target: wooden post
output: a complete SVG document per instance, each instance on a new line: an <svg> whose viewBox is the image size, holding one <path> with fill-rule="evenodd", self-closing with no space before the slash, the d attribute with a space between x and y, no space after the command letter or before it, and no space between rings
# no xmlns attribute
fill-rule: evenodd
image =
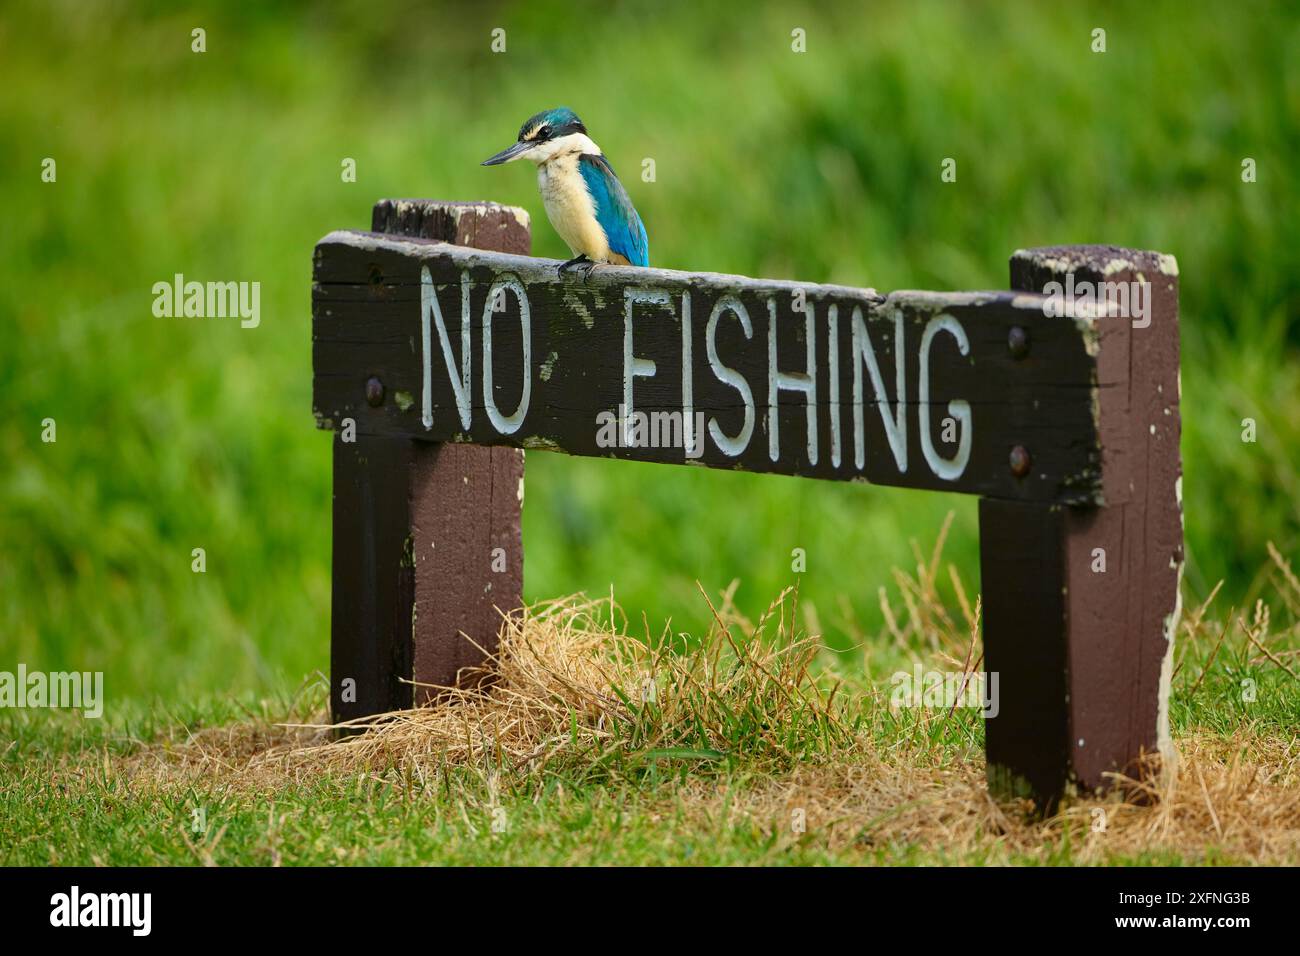
<svg viewBox="0 0 1300 956"><path fill-rule="evenodd" d="M495 650L502 614L522 606L522 550L520 522L523 490L523 451L428 441L374 434L360 421L349 436L336 421L334 460L331 709L336 722L426 703L437 692L422 688L414 694L411 682L445 686L456 683L460 670L482 663L483 653ZM374 206L372 231L435 240L487 250L528 255L532 241L525 211L490 203L450 203L419 200L383 200ZM365 399L350 406L377 418L411 401L409 391L382 358L364 349L366 330L357 329L355 371L348 386ZM385 293L382 273L376 265L371 271L371 294L380 299ZM406 343L418 358L422 343Z"/></svg>
<svg viewBox="0 0 1300 956"><path fill-rule="evenodd" d="M1061 288L1066 299L1104 287L1129 295L1127 314L1098 319L1095 416L1103 479L1100 503L1086 506L982 498L979 515L986 671L998 675L999 714L985 722L988 781L995 795L1030 795L1047 811L1071 792L1105 790L1119 773L1144 778L1170 759L1168 708L1173 641L1180 609L1179 586L1183 561L1179 396L1178 276L1173 257L1106 246L1072 246L1019 251L1011 259L1011 288L1051 295ZM1028 366L1035 361L1032 324L1020 360ZM1028 468L1035 470L1033 445L1026 447Z"/></svg>

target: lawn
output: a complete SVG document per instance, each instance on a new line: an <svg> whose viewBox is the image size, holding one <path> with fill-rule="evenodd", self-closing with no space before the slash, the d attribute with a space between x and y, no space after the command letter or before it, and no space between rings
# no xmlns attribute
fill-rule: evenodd
<svg viewBox="0 0 1300 956"><path fill-rule="evenodd" d="M700 597L714 624L702 635L639 633L610 606L577 597L540 604L504 633L490 689L458 692L449 704L384 717L339 741L327 725L323 679L276 699L210 699L171 709L159 701L103 722L18 716L7 721L0 809L6 832L0 864L120 865L539 864L1296 864L1300 859L1300 745L1293 730L1300 703L1300 583L1279 555L1268 572L1286 620L1197 606L1183 621L1171 716L1179 757L1164 775L1146 782L1124 782L1107 797L1077 798L1044 819L1025 801L991 799L985 784L979 709L895 706L890 675L915 667L963 671L981 656L977 607L945 608L935 587L942 573L957 574L935 549L914 576L898 572L888 600L890 625L847 661L796 630L798 592L790 590L752 622L725 595Z"/></svg>

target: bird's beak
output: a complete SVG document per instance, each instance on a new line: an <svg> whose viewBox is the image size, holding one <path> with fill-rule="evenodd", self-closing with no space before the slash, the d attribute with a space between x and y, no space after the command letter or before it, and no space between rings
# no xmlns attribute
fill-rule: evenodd
<svg viewBox="0 0 1300 956"><path fill-rule="evenodd" d="M517 159L531 148L534 144L530 142L516 142L516 143L486 160L481 165L485 166L500 165Z"/></svg>

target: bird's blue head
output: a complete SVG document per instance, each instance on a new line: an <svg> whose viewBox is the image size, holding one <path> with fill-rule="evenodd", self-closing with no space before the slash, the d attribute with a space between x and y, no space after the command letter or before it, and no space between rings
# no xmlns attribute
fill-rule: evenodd
<svg viewBox="0 0 1300 956"><path fill-rule="evenodd" d="M554 154L556 145L566 137L586 134L586 128L574 111L567 107L558 107L540 112L531 117L521 126L517 141L509 147L484 161L482 165L497 165L526 157L540 163Z"/></svg>

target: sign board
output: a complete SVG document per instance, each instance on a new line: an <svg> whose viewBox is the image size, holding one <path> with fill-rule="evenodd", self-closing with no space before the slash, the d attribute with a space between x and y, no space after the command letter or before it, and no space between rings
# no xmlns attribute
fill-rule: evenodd
<svg viewBox="0 0 1300 956"><path fill-rule="evenodd" d="M1044 296L1009 292L879 294L869 289L600 265L587 277L559 275L553 262L422 240L336 231L316 247L314 321L315 411L324 428L352 418L361 433L554 450L570 454L653 461L960 492L1016 500L1089 504L1100 496L1101 460L1096 431L1098 321L1091 316L1049 317ZM375 405L365 386L375 377L389 398Z"/></svg>

